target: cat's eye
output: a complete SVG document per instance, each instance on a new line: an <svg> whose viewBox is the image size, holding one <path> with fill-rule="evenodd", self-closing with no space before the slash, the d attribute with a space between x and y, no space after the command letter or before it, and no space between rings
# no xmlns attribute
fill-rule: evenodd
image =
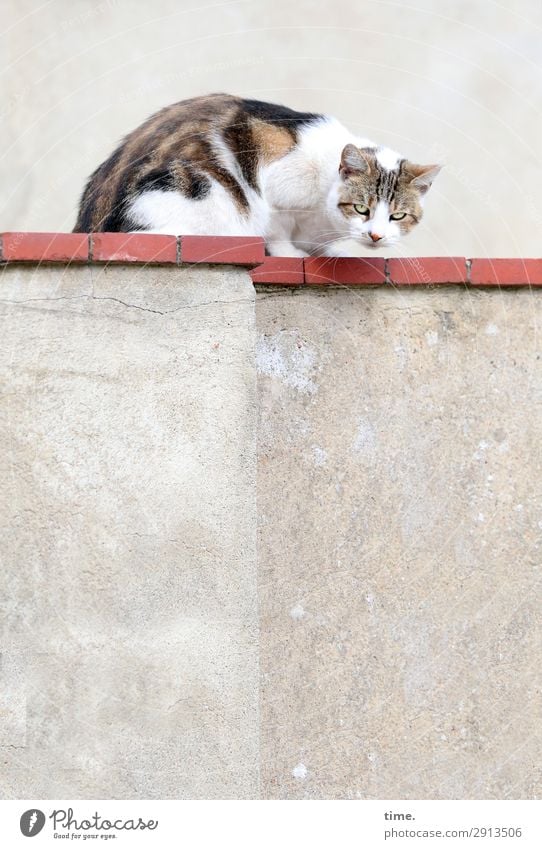
<svg viewBox="0 0 542 849"><path fill-rule="evenodd" d="M398 221L403 219L405 218L407 213L405 212L401 212L403 213L394 213L390 215L390 220Z"/></svg>
<svg viewBox="0 0 542 849"><path fill-rule="evenodd" d="M368 215L370 211L368 206L360 204L354 204L353 207L355 211L359 214L364 215Z"/></svg>

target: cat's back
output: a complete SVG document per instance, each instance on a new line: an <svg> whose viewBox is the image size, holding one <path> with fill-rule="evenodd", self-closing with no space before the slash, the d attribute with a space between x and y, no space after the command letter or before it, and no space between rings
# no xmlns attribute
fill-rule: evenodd
<svg viewBox="0 0 542 849"><path fill-rule="evenodd" d="M279 105L222 94L212 94L175 103L154 114L139 127L128 135L107 160L91 175L82 197L75 232L122 231L145 229L145 225L131 217L134 201L149 192L176 192L188 200L197 201L206 197L217 183L228 193L240 214L250 209L251 192L259 193L258 176L260 166L285 156L295 147L303 127L322 119L321 115L299 112Z"/></svg>

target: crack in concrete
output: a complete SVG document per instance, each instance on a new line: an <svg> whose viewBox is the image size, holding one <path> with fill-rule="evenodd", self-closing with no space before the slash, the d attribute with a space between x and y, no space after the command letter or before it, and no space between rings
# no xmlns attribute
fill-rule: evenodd
<svg viewBox="0 0 542 849"><path fill-rule="evenodd" d="M229 301L220 300L220 299L194 304L185 304L170 310L163 311L145 307L137 304L132 304L111 296L97 296L91 293L90 295L70 296L63 296L55 298L33 298L22 300L16 300L0 299L0 304L14 304L23 305L36 302L49 302L71 300L79 300L86 299L100 301L112 301L128 308L163 316L173 314L183 310L196 309L210 305L219 304L226 306L237 304L250 303L255 303L253 298L238 299Z"/></svg>

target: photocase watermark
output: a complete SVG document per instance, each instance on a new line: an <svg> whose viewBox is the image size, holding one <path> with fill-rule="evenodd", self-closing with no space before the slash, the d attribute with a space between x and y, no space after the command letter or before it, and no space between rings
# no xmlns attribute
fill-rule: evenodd
<svg viewBox="0 0 542 849"><path fill-rule="evenodd" d="M192 67L187 69L157 76L142 85L130 90L121 91L117 96L117 103L128 102L154 92L177 82L208 73L217 73L234 69L240 67L250 67L263 64L264 60L263 56L243 57L234 60L217 62L213 64Z"/></svg>
<svg viewBox="0 0 542 849"><path fill-rule="evenodd" d="M453 176L463 187L467 189L471 197L476 197L485 206L494 210L496 203L495 198L478 182L473 178L472 174L467 173L464 168L460 167L455 163L449 161L449 157L450 151L438 143L434 143L429 148L428 155L433 158L441 162L446 162L445 166L447 173Z"/></svg>
<svg viewBox="0 0 542 849"><path fill-rule="evenodd" d="M94 5L84 11L73 17L68 19L64 19L57 23L57 30L66 31L74 27L80 27L84 25L93 18L100 16L105 12L112 9L121 8L124 4L124 0L102 0L104 1Z"/></svg>
<svg viewBox="0 0 542 849"><path fill-rule="evenodd" d="M40 809L29 809L23 813L20 819L20 829L23 835L27 837L33 837L40 833L44 826L46 819L45 815Z"/></svg>
<svg viewBox="0 0 542 849"><path fill-rule="evenodd" d="M52 820L53 836L59 839L86 839L90 836L115 837L115 832L124 831L154 831L159 825L158 820L137 818L119 818L111 819L103 816L97 811L90 816L76 819L73 808L53 810L47 817L43 811L36 808L25 811L20 817L20 830L25 837L33 837L40 833L44 827L47 819Z"/></svg>
<svg viewBox="0 0 542 849"><path fill-rule="evenodd" d="M141 830L155 830L158 825L158 820L143 820L140 816L136 822L133 818L128 820L118 819L112 820L102 817L97 811L89 818L78 820L74 817L74 813L72 808L68 808L67 811L63 809L55 810L48 816L53 822L53 828L55 832L60 828L73 832L94 830L98 831Z"/></svg>
<svg viewBox="0 0 542 849"><path fill-rule="evenodd" d="M441 144L435 143L429 149L429 155L439 161L446 161L446 171L458 181L468 191L470 199L475 199L488 209L492 211L499 208L500 204L497 198L493 195L470 174L456 164L447 162L450 151ZM522 201L523 208L529 213L532 222L538 231L542 233L542 212L539 205L539 201L535 199L533 195L524 191Z"/></svg>
<svg viewBox="0 0 542 849"><path fill-rule="evenodd" d="M207 74L218 74L238 68L253 67L264 64L265 58L261 55L254 57L242 57L229 61L223 61L205 65L191 67L184 70L158 75L154 75L152 79L132 89L119 89L116 85L114 96L110 102L119 104L131 102L147 95L151 95L173 84ZM2 110L0 114L0 120L5 120L22 105L34 88L34 84L30 83L8 96L2 104Z"/></svg>

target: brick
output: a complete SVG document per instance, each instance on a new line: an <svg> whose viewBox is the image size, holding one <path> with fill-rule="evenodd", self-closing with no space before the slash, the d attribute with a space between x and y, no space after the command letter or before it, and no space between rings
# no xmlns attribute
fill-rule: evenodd
<svg viewBox="0 0 542 849"><path fill-rule="evenodd" d="M422 257L420 258L393 258L388 260L388 271L391 284L396 286L409 285L467 284L466 258L462 257Z"/></svg>
<svg viewBox="0 0 542 849"><path fill-rule="evenodd" d="M126 233L92 233L91 238L91 257L93 261L100 262L159 264L169 263L174 265L177 261L177 238L173 235Z"/></svg>
<svg viewBox="0 0 542 849"><path fill-rule="evenodd" d="M313 285L377 286L385 284L385 260L380 258L344 258L308 257L304 259L305 279L306 284Z"/></svg>
<svg viewBox="0 0 542 849"><path fill-rule="evenodd" d="M265 260L264 240L259 237L229 237L181 235L181 249L180 254L181 262L186 263L232 264L253 267L262 264Z"/></svg>
<svg viewBox="0 0 542 849"><path fill-rule="evenodd" d="M304 269L303 258L299 257L266 257L264 263L253 270L251 274L252 279L255 284L269 284L281 286L290 286L303 285L304 281Z"/></svg>
<svg viewBox="0 0 542 849"><path fill-rule="evenodd" d="M523 286L542 287L542 259L490 259L478 258L472 260L470 278L472 286L504 287L511 286Z"/></svg>
<svg viewBox="0 0 542 849"><path fill-rule="evenodd" d="M19 262L87 262L89 257L88 234L59 233L12 232L2 233L2 257L4 261Z"/></svg>

